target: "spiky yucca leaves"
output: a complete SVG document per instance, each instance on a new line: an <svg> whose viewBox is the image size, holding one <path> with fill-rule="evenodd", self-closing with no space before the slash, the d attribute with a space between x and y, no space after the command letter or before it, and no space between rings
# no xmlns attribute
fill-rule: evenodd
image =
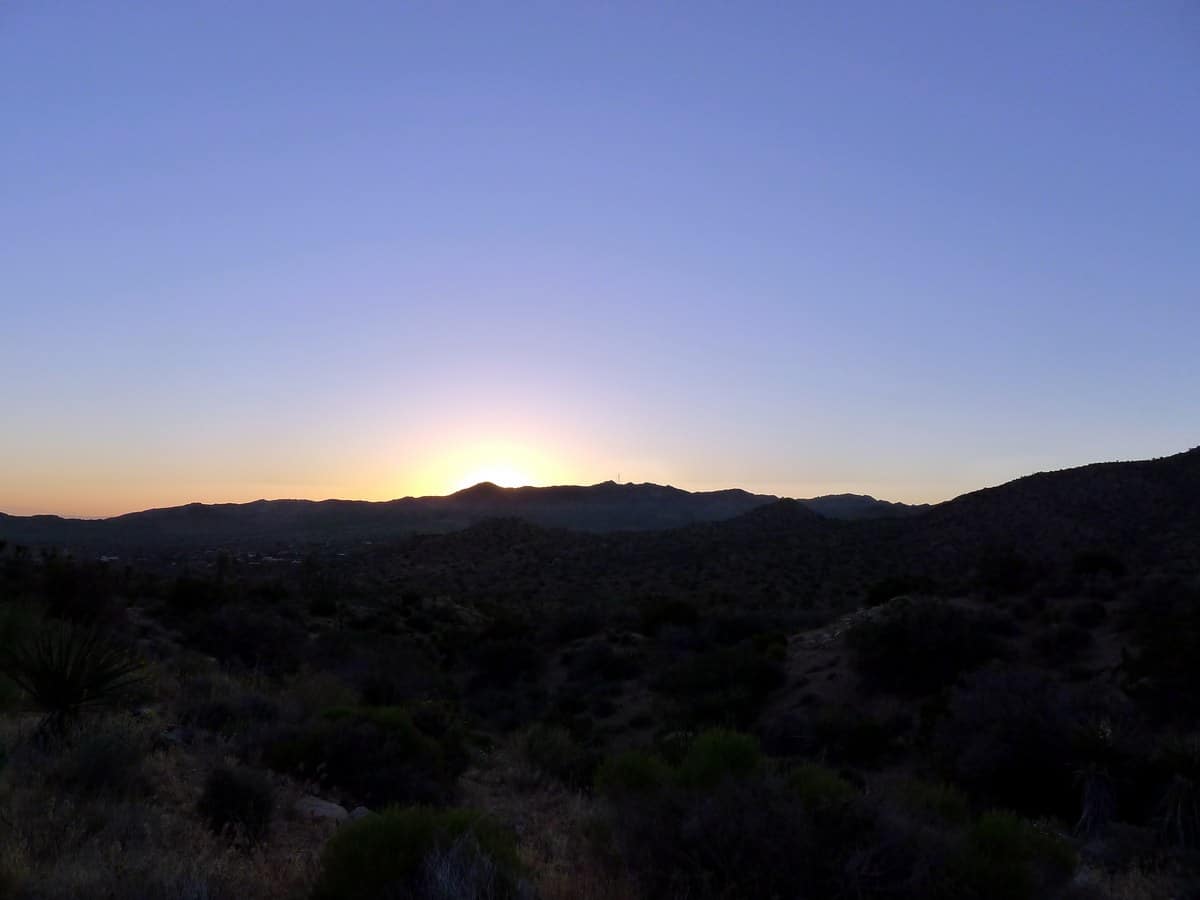
<svg viewBox="0 0 1200 900"><path fill-rule="evenodd" d="M1113 774L1120 762L1119 736L1113 722L1104 716L1087 722L1077 728L1072 739L1073 754L1080 764L1074 773L1076 782L1081 787L1081 801L1080 816L1075 826L1075 833L1086 838L1094 837L1102 833L1115 818L1117 813L1117 797Z"/></svg>
<svg viewBox="0 0 1200 900"><path fill-rule="evenodd" d="M0 649L0 670L28 695L33 704L45 714L45 725L58 730L86 708L110 704L144 678L143 664L125 650L110 643L97 628L62 623L46 623L15 645Z"/></svg>
<svg viewBox="0 0 1200 900"><path fill-rule="evenodd" d="M1159 825L1160 836L1168 844L1192 849L1200 848L1200 736L1192 736L1184 738L1177 738L1169 742L1161 753L1161 762L1170 775L1170 780L1162 798Z"/></svg>

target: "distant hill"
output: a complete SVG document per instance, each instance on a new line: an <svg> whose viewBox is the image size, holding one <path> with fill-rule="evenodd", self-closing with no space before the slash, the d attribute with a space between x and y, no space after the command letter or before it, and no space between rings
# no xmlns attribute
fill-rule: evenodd
<svg viewBox="0 0 1200 900"><path fill-rule="evenodd" d="M799 501L810 509L827 518L848 520L911 516L925 511L931 508L931 504L908 504L879 500L868 495L845 493L847 494L826 495L810 499Z"/></svg>
<svg viewBox="0 0 1200 900"><path fill-rule="evenodd" d="M971 565L987 554L1017 553L1029 559L1059 560L1086 549L1108 549L1131 555L1149 547L1162 559L1200 555L1200 452L1199 448L1161 459L1097 464L1032 475L932 506L910 506L847 493L796 501L738 490L690 492L669 486L607 482L589 486L503 488L486 482L444 497L408 498L383 502L332 500L263 500L241 504L196 504L139 512L101 520L0 516L0 540L35 546L58 546L98 552L127 549L174 550L220 547L264 548L299 544L331 545L394 540L412 535L458 533L491 519L517 520L541 528L613 536L605 551L586 541L576 549L582 554L619 552L633 566L652 565L656 553L676 560L698 560L705 570L734 554L746 565L776 566L790 558L794 574L824 581L851 567L865 578L880 571L933 572Z"/></svg>
<svg viewBox="0 0 1200 900"><path fill-rule="evenodd" d="M540 526L590 532L661 530L729 519L778 500L775 496L755 494L736 489L696 493L657 484L619 484L609 481L594 485L506 488L485 482L444 497L420 497L381 502L334 500L262 500L240 504L192 504L133 513L96 521L47 516L16 517L0 514L0 538L16 543L90 548L121 547L167 548L220 544L316 543L390 539L417 532L434 533L456 531L490 518L517 518ZM857 495L838 495L799 501L824 516L834 518L905 515L920 509Z"/></svg>
<svg viewBox="0 0 1200 900"><path fill-rule="evenodd" d="M667 596L675 592L732 597L749 604L788 601L800 608L861 602L876 584L920 577L948 587L970 585L981 579L1020 580L1021 569L1069 572L1079 555L1097 551L1157 571L1194 572L1200 557L1200 452L1199 448L1159 460L1099 464L1029 476L908 514L837 520L815 513L811 502L782 499L763 503L733 518L650 532L585 533L545 528L511 519L491 521L454 533L416 537L374 549L362 566L388 583L418 584L435 593L508 592L530 600L552 601L563 596L600 603L615 595Z"/></svg>

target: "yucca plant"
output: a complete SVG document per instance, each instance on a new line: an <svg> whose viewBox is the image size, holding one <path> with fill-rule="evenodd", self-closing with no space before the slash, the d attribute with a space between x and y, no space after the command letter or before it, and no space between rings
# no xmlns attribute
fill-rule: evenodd
<svg viewBox="0 0 1200 900"><path fill-rule="evenodd" d="M1160 806L1159 830L1161 838L1168 844L1192 849L1200 848L1200 736L1192 736L1171 740L1161 753L1161 762L1171 777L1162 798Z"/></svg>
<svg viewBox="0 0 1200 900"><path fill-rule="evenodd" d="M26 693L33 704L45 714L44 725L53 730L60 730L84 709L111 704L142 679L144 674L142 663L125 650L110 643L97 628L63 623L47 623L12 646L0 649L0 671Z"/></svg>

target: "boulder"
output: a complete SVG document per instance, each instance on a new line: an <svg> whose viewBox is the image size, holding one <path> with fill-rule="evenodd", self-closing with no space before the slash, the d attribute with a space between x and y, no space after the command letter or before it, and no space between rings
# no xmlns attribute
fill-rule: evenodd
<svg viewBox="0 0 1200 900"><path fill-rule="evenodd" d="M343 806L312 795L304 795L296 802L294 810L300 817L310 821L327 820L338 822L345 820L349 814Z"/></svg>

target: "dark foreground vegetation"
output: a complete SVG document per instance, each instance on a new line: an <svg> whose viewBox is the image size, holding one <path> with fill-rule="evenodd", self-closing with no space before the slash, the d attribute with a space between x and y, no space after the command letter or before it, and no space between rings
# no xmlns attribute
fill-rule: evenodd
<svg viewBox="0 0 1200 900"><path fill-rule="evenodd" d="M52 547L0 546L0 898L148 900L250 898L856 898L979 898L985 900L1200 897L1200 459L1195 452L1166 460L1038 476L901 519L833 523L783 502L724 523L643 535L579 535L500 520L452 534L306 552L296 565L208 547L129 565Z"/></svg>

